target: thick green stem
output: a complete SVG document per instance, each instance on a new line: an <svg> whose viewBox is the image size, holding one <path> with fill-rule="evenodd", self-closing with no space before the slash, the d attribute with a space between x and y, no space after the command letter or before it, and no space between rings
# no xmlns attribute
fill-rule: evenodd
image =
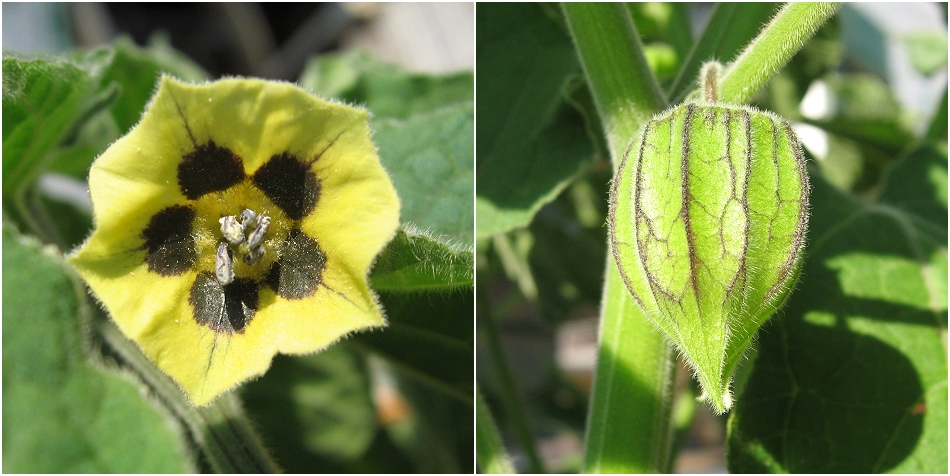
<svg viewBox="0 0 950 476"><path fill-rule="evenodd" d="M600 328L598 357L587 427L583 472L594 473L644 473L669 472L672 462L673 421L671 417L676 356L667 341L644 316L623 282L612 256L608 256L608 271L605 285Z"/></svg>
<svg viewBox="0 0 950 476"><path fill-rule="evenodd" d="M642 46L631 18L622 3L564 3L563 10L568 24L591 91L603 124L615 169L619 166L623 155L641 125L665 107L665 103L660 89L643 53Z"/></svg>
<svg viewBox="0 0 950 476"><path fill-rule="evenodd" d="M608 259L601 314L598 359L588 420L583 471L614 473L664 472L670 469L672 433L671 414L675 356L666 340L644 316L622 281L612 256L608 255ZM639 128L665 105L656 81L646 62L639 39L631 19L621 4L569 3L562 6L605 130L615 170Z"/></svg>
<svg viewBox="0 0 950 476"><path fill-rule="evenodd" d="M494 474L510 474L516 472L504 448L500 434L489 409L482 395L480 390L476 389L476 450L477 460L483 473Z"/></svg>
<svg viewBox="0 0 950 476"><path fill-rule="evenodd" d="M727 66L721 80L720 100L725 103L746 104L757 91L799 51L804 44L840 7L840 3L791 3L782 8L772 20L737 58Z"/></svg>

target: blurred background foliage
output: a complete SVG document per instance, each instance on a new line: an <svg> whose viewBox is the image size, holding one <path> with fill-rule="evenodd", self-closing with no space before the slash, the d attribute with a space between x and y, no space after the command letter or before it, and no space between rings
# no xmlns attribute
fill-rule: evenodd
<svg viewBox="0 0 950 476"><path fill-rule="evenodd" d="M217 465L199 452L202 435L145 388L125 365L123 351L111 348L102 330L111 325L60 258L83 241L92 227L92 211L84 181L91 161L137 122L162 72L192 81L239 75L294 81L315 93L366 106L373 114L374 139L402 200L402 228L380 257L371 277L391 323L386 330L353 336L318 354L300 357L277 356L269 372L236 392L252 425L278 465L287 472L473 472L473 185L473 8L471 4L7 4L3 5L3 469L7 472L186 472L215 470Z"/></svg>
<svg viewBox="0 0 950 476"><path fill-rule="evenodd" d="M764 328L759 343L770 352L760 368L752 354L736 379L740 402L727 443L727 416L716 417L694 400L698 390L685 366L680 366L676 388L677 472L726 472L728 443L730 472L801 471L946 471L946 411L947 43L947 4L910 4L846 4L753 100L753 105L779 113L793 124L805 147L813 179L811 240L822 236L856 210L894 206L914 217L907 245L892 223L870 222L848 228L808 262L793 303ZM476 145L477 382L519 471L577 472L580 468L589 393L597 351L597 322L606 260L608 191L612 173L598 120L558 6L549 4L477 4L478 134ZM751 372L757 389L749 400L768 398L790 383L764 377L776 373L774 356L785 333L802 340L788 352L808 363L792 371L819 376L843 361L811 362L806 356L837 348L858 349L861 341L870 346L854 354L863 365L835 391L821 386L814 393L847 415L838 398L857 404L854 393L878 393L877 374L895 372L894 384L912 390L885 403L897 409L879 414L881 421L896 416L915 422L904 427L886 458L872 442L857 450L849 467L838 454L815 452L801 455L802 466L765 466L774 434L792 438L780 428L753 422L774 420L775 408L743 408L740 394ZM628 7L660 86L674 102L690 91L706 52L716 51L720 63L731 61L780 4L629 3ZM910 275L887 275L884 269L833 260L834 253L884 253L908 257ZM892 297L847 288L895 286L913 281L914 311L892 306ZM805 434L788 451L826 445L806 425L822 415L815 403L801 403L811 413L796 430ZM839 328L834 338L798 324L817 320ZM861 327L861 316L873 316L881 325L873 332ZM852 269L851 284L823 269ZM887 323L907 321L921 326L908 329L885 328ZM878 422L862 428L885 434L894 429ZM845 433L858 430L833 417L829 422ZM851 293L880 299L872 304L843 296ZM885 365L872 356L885 354L894 357ZM926 425L919 418L923 407L928 409ZM916 355L906 345L928 349ZM879 271L883 285L870 282ZM920 273L934 280L920 285Z"/></svg>

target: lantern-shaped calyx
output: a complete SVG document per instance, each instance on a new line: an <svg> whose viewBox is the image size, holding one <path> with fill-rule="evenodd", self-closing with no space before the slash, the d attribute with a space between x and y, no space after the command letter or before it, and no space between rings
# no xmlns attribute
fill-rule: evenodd
<svg viewBox="0 0 950 476"><path fill-rule="evenodd" d="M658 115L646 124L626 155L612 187L610 225L612 251L626 285L645 313L686 357L713 408L720 414L731 407L730 381L736 366L760 327L779 308L797 279L807 224L807 196L809 187L800 143L788 123L773 114L746 107L715 103L715 77L704 87L707 102L682 104Z"/></svg>

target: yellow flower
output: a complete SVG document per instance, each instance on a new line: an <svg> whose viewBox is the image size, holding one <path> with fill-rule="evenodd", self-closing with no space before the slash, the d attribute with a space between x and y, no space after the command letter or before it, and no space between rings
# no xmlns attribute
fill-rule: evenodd
<svg viewBox="0 0 950 476"><path fill-rule="evenodd" d="M164 371L177 381L194 404L202 406L235 385L266 371L275 353L307 353L317 351L355 330L386 325L381 310L367 283L367 273L378 252L392 237L399 224L399 202L394 187L380 163L371 139L365 110L322 100L291 84L251 79L228 79L201 85L185 84L165 76L140 123L105 151L90 168L89 183L96 221L94 233L70 259L117 324Z"/></svg>

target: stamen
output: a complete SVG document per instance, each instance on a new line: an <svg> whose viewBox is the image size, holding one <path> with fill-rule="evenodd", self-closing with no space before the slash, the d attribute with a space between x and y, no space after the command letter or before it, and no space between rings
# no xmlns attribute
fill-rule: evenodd
<svg viewBox="0 0 950 476"><path fill-rule="evenodd" d="M244 263L252 266L258 263L265 254L263 239L269 228L270 218L265 215L259 215L251 209L244 209L238 217L231 215L223 217L219 220L222 234L226 241L237 247L238 253L245 253L241 258ZM218 275L218 280L222 285L230 283L233 278L233 255L231 249L223 241L219 246L216 259L216 271ZM253 226L250 234L245 233Z"/></svg>
<svg viewBox="0 0 950 476"><path fill-rule="evenodd" d="M234 278L233 257L232 252L226 243L222 242L219 245L216 255L216 264L215 269L218 282L222 285L226 285L232 282Z"/></svg>
<svg viewBox="0 0 950 476"><path fill-rule="evenodd" d="M264 254L265 250L263 246L257 246L259 247L251 248L248 252L243 258L244 263L251 266L256 264L260 261Z"/></svg>
<svg viewBox="0 0 950 476"><path fill-rule="evenodd" d="M260 243L268 229L269 228L270 218L262 214L258 219L257 227L251 232L247 240L249 248L254 248Z"/></svg>
<svg viewBox="0 0 950 476"><path fill-rule="evenodd" d="M252 225L257 215L255 212L249 209L245 209L240 215L240 221L244 231L246 232Z"/></svg>
<svg viewBox="0 0 950 476"><path fill-rule="evenodd" d="M229 242L236 245L245 241L244 229L234 216L230 216L225 216L219 219L219 223L221 224L221 232L224 238Z"/></svg>

